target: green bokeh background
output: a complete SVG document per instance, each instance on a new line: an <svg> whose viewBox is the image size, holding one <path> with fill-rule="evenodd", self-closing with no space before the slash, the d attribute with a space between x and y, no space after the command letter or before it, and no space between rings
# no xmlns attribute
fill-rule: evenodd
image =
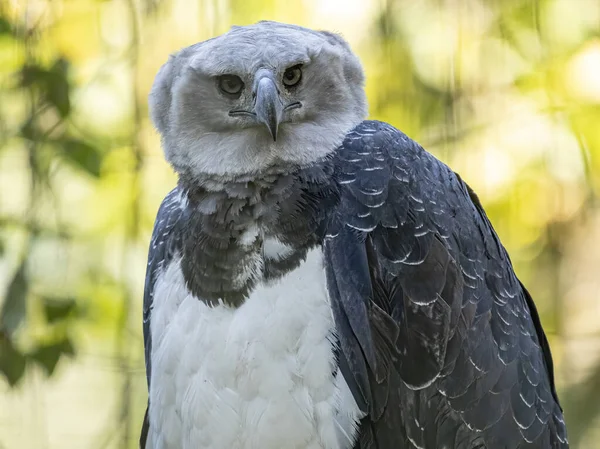
<svg viewBox="0 0 600 449"><path fill-rule="evenodd" d="M458 172L477 191L521 278L534 297L553 350L558 383L573 449L600 449L600 123L600 0L581 0L0 0L0 359L0 449L74 449L135 448L146 398L141 331L141 301L148 243L157 206L177 180L163 158L158 137L148 118L146 98L155 74L170 52L225 31L233 24L244 25L266 18L343 33L365 64L371 117L393 123Z"/></svg>

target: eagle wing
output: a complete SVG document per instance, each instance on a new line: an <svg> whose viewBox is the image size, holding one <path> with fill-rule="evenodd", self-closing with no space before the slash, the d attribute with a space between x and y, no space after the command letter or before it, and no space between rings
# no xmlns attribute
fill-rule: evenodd
<svg viewBox="0 0 600 449"><path fill-rule="evenodd" d="M143 337L144 343L146 375L148 387L150 387L151 377L151 353L152 343L150 327L153 305L155 284L162 269L167 266L177 252L181 250L182 245L180 227L185 221L184 216L186 212L182 205L182 199L180 187L176 187L168 193L162 202L158 211L150 243L145 281L143 301ZM147 407L142 426L140 441L140 448L145 449L149 428L148 411Z"/></svg>
<svg viewBox="0 0 600 449"><path fill-rule="evenodd" d="M472 190L449 168L395 128L382 122L365 121L347 135L336 156L336 176L341 188L341 200L325 241L327 277L338 336L340 369L364 412L356 448L541 448L568 448L564 421L554 386L552 356L532 299L515 274L509 258Z"/></svg>

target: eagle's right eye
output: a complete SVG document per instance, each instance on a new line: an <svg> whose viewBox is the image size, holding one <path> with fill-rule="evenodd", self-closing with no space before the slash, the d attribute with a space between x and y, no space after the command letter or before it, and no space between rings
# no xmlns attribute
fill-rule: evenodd
<svg viewBox="0 0 600 449"><path fill-rule="evenodd" d="M240 77L233 75L223 75L218 78L218 85L220 90L225 93L231 95L239 95L244 87L244 84Z"/></svg>

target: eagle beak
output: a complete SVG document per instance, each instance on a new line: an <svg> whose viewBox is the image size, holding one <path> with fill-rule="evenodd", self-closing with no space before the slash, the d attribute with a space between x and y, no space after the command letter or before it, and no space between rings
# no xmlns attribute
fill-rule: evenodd
<svg viewBox="0 0 600 449"><path fill-rule="evenodd" d="M256 96L255 109L256 116L259 121L266 125L275 142L277 138L278 125L281 121L283 113L283 105L279 97L279 93L274 81L270 76L264 76L257 80L255 91Z"/></svg>

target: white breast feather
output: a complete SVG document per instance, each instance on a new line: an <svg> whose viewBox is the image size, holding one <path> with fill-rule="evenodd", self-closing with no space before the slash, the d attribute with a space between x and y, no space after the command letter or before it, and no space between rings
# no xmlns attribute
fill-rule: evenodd
<svg viewBox="0 0 600 449"><path fill-rule="evenodd" d="M350 449L353 444L360 412L342 376L332 377L334 362L330 337L334 324L326 288L321 249L313 249L300 266L277 281L257 286L243 305L237 309L222 305L210 308L188 292L185 286L179 259L175 259L160 276L156 284L151 326L152 340L152 365L150 399L150 426L149 449ZM282 247L271 252L282 253Z"/></svg>

